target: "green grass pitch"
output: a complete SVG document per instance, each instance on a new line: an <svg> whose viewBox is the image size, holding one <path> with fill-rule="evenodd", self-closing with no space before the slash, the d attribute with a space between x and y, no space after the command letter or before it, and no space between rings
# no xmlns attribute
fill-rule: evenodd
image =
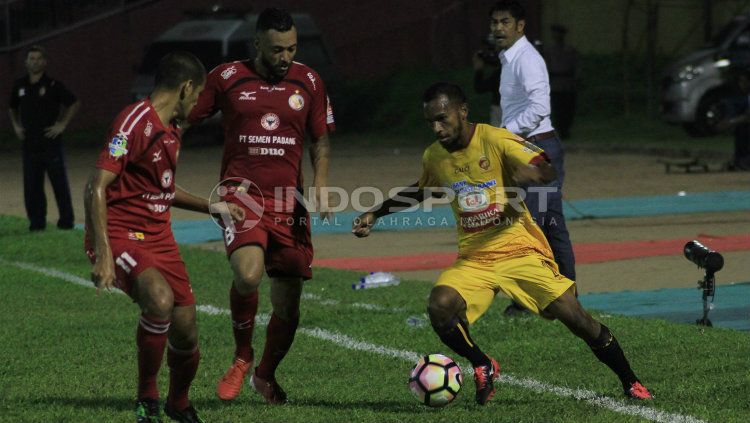
<svg viewBox="0 0 750 423"><path fill-rule="evenodd" d="M198 316L202 362L192 390L192 401L208 422L588 422L682 421L750 422L750 335L720 328L701 332L694 326L593 313L616 333L635 370L657 398L646 405L625 400L615 376L595 359L586 346L567 332L561 324L536 318L507 320L500 316L506 301L501 298L472 329L473 337L502 364L504 376L494 399L485 407L475 405L473 380L469 374L456 401L443 409L429 409L419 404L408 390L407 379L416 354L439 352L457 358L442 345L429 326L407 325L409 316L423 316L430 283L406 280L396 287L356 291L350 288L358 273L316 268L315 279L306 284L300 328L294 346L278 371L278 379L290 395L288 406L266 406L247 385L238 400L225 404L214 396L215 384L231 361L233 345L228 315L206 312L228 309L228 291L231 273L223 254L191 248L182 248L198 303L204 306ZM25 220L0 215L0 422L132 422L136 372L134 336L139 310L123 295L96 295L96 291L70 282L88 278L90 266L82 250L81 231L27 234ZM262 348L266 326L258 325L254 341L257 353ZM266 283L261 292L260 313L270 313ZM167 389L166 359L159 379L163 396Z"/></svg>

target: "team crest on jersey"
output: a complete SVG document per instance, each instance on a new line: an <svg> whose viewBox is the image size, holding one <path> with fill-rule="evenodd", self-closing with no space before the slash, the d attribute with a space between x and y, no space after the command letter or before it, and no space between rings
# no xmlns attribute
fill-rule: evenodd
<svg viewBox="0 0 750 423"><path fill-rule="evenodd" d="M489 199L483 190L479 189L460 193L457 197L458 204L461 210L467 212L475 211L483 209L489 204Z"/></svg>
<svg viewBox="0 0 750 423"><path fill-rule="evenodd" d="M237 70L235 66L230 66L223 71L222 70L221 75L224 80L230 79L229 78L235 74L236 74Z"/></svg>
<svg viewBox="0 0 750 423"><path fill-rule="evenodd" d="M128 153L127 146L127 135L119 133L114 137L113 137L109 144L109 153L111 157L118 158L122 157Z"/></svg>
<svg viewBox="0 0 750 423"><path fill-rule="evenodd" d="M277 114L271 113L266 113L261 119L261 124L263 128L269 131L274 130L278 128L280 124L280 120Z"/></svg>
<svg viewBox="0 0 750 423"><path fill-rule="evenodd" d="M169 188L171 185L173 177L172 171L169 168L162 173L161 180L161 184L163 188Z"/></svg>
<svg viewBox="0 0 750 423"><path fill-rule="evenodd" d="M147 121L147 124L144 130L144 134L146 137L150 137L152 132L153 126L153 125L151 121Z"/></svg>
<svg viewBox="0 0 750 423"><path fill-rule="evenodd" d="M298 111L302 110L304 107L304 98L300 95L298 91L297 91L289 97L288 102L289 105L293 110Z"/></svg>
<svg viewBox="0 0 750 423"><path fill-rule="evenodd" d="M478 163L480 168L486 171L487 170L489 169L490 165L489 159L485 156L481 156Z"/></svg>

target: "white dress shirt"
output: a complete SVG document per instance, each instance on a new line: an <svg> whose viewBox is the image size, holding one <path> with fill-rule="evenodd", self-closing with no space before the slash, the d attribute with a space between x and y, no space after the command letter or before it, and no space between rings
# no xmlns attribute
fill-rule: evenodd
<svg viewBox="0 0 750 423"><path fill-rule="evenodd" d="M550 91L548 72L543 58L524 35L508 49L498 54L502 64L502 71L500 81L500 102L504 127L511 132L526 137L554 130L551 122Z"/></svg>

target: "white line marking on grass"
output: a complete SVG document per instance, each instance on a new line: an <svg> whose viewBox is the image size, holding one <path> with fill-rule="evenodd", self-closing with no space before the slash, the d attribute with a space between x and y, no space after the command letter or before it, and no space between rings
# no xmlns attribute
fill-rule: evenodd
<svg viewBox="0 0 750 423"><path fill-rule="evenodd" d="M383 311L395 313L400 313L410 311L405 308L387 308L376 304L364 303L354 303L350 306L357 308L359 308L371 311Z"/></svg>
<svg viewBox="0 0 750 423"><path fill-rule="evenodd" d="M500 378L500 382L528 389L541 393L550 393L555 395L584 401L593 406L603 408L618 413L642 418L661 423L705 423L705 421L692 416L663 411L640 405L629 404L622 401L607 397L593 391L579 388L575 389L557 386L529 378L518 377L504 373ZM359 340L344 334L319 328L307 328L301 327L297 331L314 338L328 341L343 348L374 353L379 355L397 358L413 363L417 361L421 354L415 352L400 350ZM6 261L0 257L0 264L8 265L54 277L86 287L93 288L93 284L87 280L72 274L49 268L27 263ZM210 305L196 305L197 310L210 315L229 315L229 310L223 309ZM256 316L257 323L263 325L268 323L269 315L265 314ZM464 365L464 373L472 373L470 366Z"/></svg>
<svg viewBox="0 0 750 423"><path fill-rule="evenodd" d="M357 340L341 333L334 332L319 328L299 328L298 331L312 337L323 340L326 340L348 349L375 353L380 355L403 359L415 363L421 355L415 352L405 351L395 349L379 345Z"/></svg>
<svg viewBox="0 0 750 423"><path fill-rule="evenodd" d="M91 281L69 273L50 268L43 267L28 263L7 261L4 259L0 258L0 264L9 265L22 269L29 270L49 276L54 277L79 285L89 288L95 288L93 282ZM123 292L115 289L116 290L111 291L119 294L123 294Z"/></svg>
<svg viewBox="0 0 750 423"><path fill-rule="evenodd" d="M408 311L406 308L388 308L380 305L367 303L354 303L350 304L342 303L340 300L328 299L313 293L302 293L301 299L305 300L318 302L322 305L331 306L336 306L341 305L373 311L382 311L394 313L399 313Z"/></svg>
<svg viewBox="0 0 750 423"><path fill-rule="evenodd" d="M212 305L196 305L196 309L197 311L205 313L209 315L230 315L230 311L228 310L219 308Z"/></svg>
<svg viewBox="0 0 750 423"><path fill-rule="evenodd" d="M699 419L688 415L684 415L658 410L653 408L629 404L607 397L586 389L578 388L574 389L570 388L556 386L532 379L528 378L522 378L506 374L503 374L500 381L512 385L526 388L541 393L551 393L563 397L569 397L585 401L591 405L611 410L618 413L644 418L655 422L668 423L705 423L705 421Z"/></svg>
<svg viewBox="0 0 750 423"><path fill-rule="evenodd" d="M611 398L603 396L593 391L580 388L574 389L552 385L547 383L528 378L523 378L503 373L500 382L532 390L541 393L551 393L558 396L583 400L593 406L604 408L622 414L644 418L658 423L707 423L703 420L690 416L667 412L643 406L630 404ZM381 355L403 359L413 364L423 355L415 352L400 350L357 340L346 335L317 328L300 328L298 331L312 337L328 341L348 349L375 353ZM463 364L463 373L474 374L471 366Z"/></svg>

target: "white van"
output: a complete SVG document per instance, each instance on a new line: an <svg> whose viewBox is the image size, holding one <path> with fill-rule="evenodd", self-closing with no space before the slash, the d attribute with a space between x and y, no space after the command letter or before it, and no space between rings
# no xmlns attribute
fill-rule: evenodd
<svg viewBox="0 0 750 423"><path fill-rule="evenodd" d="M141 99L150 93L153 87L156 68L160 59L169 52L179 50L191 52L200 59L208 71L222 63L250 58L256 55L253 42L258 14L253 14L238 15L195 17L177 24L160 35L147 47L142 61L136 72L131 91L134 100ZM335 86L339 79L337 71L322 39L321 34L311 16L307 14L292 14L298 34L298 51L295 60L304 63L317 71L329 87Z"/></svg>
<svg viewBox="0 0 750 423"><path fill-rule="evenodd" d="M715 134L717 132L716 125L721 119L720 104L731 93L724 69L739 62L746 64L750 55L750 14L743 14L735 17L716 35L708 47L689 54L672 65L662 80L661 89L661 116L667 122L681 124L691 135L700 136Z"/></svg>

